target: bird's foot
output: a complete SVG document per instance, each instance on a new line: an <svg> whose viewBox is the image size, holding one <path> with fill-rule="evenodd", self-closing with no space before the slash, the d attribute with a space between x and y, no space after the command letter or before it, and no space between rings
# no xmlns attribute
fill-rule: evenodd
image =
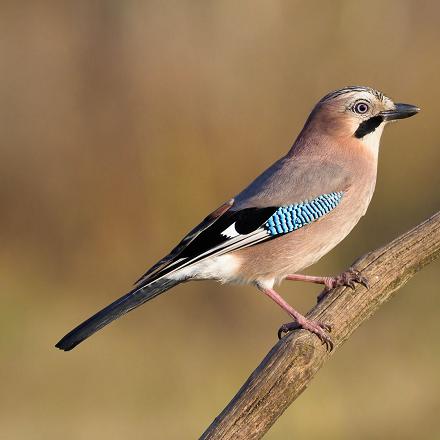
<svg viewBox="0 0 440 440"><path fill-rule="evenodd" d="M303 317L297 321L283 324L278 331L278 337L280 340L283 336L291 331L298 329L304 329L309 331L317 336L328 351L332 351L334 345L332 340L328 334L331 330L331 326L327 324L317 321L309 320Z"/></svg>
<svg viewBox="0 0 440 440"><path fill-rule="evenodd" d="M318 303L333 289L337 287L344 286L349 287L354 290L357 283L362 285L368 289L370 288L367 278L361 275L360 272L352 268L351 268L337 276L333 277L326 277L324 282L325 286L324 290L321 292L317 298Z"/></svg>

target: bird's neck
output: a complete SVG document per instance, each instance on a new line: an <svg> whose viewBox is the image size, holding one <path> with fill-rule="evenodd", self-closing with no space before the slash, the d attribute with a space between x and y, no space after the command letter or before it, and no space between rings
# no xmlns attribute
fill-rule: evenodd
<svg viewBox="0 0 440 440"><path fill-rule="evenodd" d="M335 161L342 160L354 160L357 162L368 162L377 167L380 141L385 124L381 124L372 132L361 138L356 138L355 136L342 133L325 133L315 129L311 129L306 125L303 129L287 154L288 157L305 155L309 156L334 158Z"/></svg>
<svg viewBox="0 0 440 440"><path fill-rule="evenodd" d="M294 144L288 153L287 158L297 160L302 158L306 161L328 163L332 163L347 171L350 176L349 183L350 187L359 187L372 185L371 194L374 189L374 185L376 180L378 159L379 142L383 127L378 127L378 129L361 139L356 138L353 136L337 136L319 133L301 132Z"/></svg>

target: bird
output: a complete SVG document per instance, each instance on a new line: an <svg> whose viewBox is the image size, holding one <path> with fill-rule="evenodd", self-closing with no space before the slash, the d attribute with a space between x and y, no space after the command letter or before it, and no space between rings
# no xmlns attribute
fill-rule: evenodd
<svg viewBox="0 0 440 440"><path fill-rule="evenodd" d="M274 287L284 280L311 282L324 285L324 289L318 299L322 299L332 289L338 286L354 287L356 282L368 288L368 280L352 268L336 276L314 276L297 273L316 262L346 237L366 212L372 198L376 183L380 139L385 126L390 122L413 116L421 110L417 106L394 102L380 91L364 86L349 86L327 93L313 108L297 138L287 153L263 172L251 183L234 197L222 204L186 235L168 255L161 259L137 280L133 289L79 325L63 337L55 346L67 352L114 320L179 284L193 280L212 280L220 282L253 285L280 306L294 321L283 324L278 331L279 339L294 329L304 329L314 334L329 351L333 348L330 324L308 319L296 310L279 295Z"/></svg>

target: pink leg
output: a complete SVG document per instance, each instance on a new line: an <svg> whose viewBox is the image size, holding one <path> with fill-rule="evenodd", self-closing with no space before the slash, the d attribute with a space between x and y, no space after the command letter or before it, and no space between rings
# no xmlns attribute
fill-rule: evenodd
<svg viewBox="0 0 440 440"><path fill-rule="evenodd" d="M286 277L286 280L310 282L317 284L322 284L329 288L331 288L335 277L330 277L314 276L299 274L291 274Z"/></svg>
<svg viewBox="0 0 440 440"><path fill-rule="evenodd" d="M294 274L289 275L285 278L288 280L310 282L318 284L323 284L325 287L323 291L318 297L318 302L322 300L327 294L331 290L336 287L342 286L346 286L355 289L355 283L363 284L368 290L369 286L367 279L361 275L358 271L351 268L337 276L333 277L309 276L310 275Z"/></svg>
<svg viewBox="0 0 440 440"><path fill-rule="evenodd" d="M304 329L316 334L330 352L333 348L333 343L330 337L327 333L331 331L331 327L329 325L319 322L310 320L305 317L288 304L276 291L270 288L266 288L261 286L258 286L260 290L275 302L292 317L297 321L295 322L283 324L278 331L278 336L281 340L283 333L287 333L292 330L300 328Z"/></svg>

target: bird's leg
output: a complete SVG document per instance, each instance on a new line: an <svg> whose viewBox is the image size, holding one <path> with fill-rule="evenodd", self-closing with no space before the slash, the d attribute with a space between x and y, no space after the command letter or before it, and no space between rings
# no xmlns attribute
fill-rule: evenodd
<svg viewBox="0 0 440 440"><path fill-rule="evenodd" d="M368 289L369 287L368 280L364 277L357 271L351 268L337 276L331 277L309 276L310 275L295 274L289 275L285 278L288 280L310 282L318 284L322 284L325 286L323 291L318 295L317 301L320 302L328 293L331 289L341 286L346 286L355 289L355 283L361 284Z"/></svg>
<svg viewBox="0 0 440 440"><path fill-rule="evenodd" d="M317 321L310 320L291 307L276 291L270 288L257 285L258 288L281 307L285 311L297 321L284 324L278 329L278 334L280 340L284 333L287 333L296 329L302 328L311 332L318 336L318 337L325 346L330 352L333 348L333 343L327 332L331 332L331 327L327 324Z"/></svg>

